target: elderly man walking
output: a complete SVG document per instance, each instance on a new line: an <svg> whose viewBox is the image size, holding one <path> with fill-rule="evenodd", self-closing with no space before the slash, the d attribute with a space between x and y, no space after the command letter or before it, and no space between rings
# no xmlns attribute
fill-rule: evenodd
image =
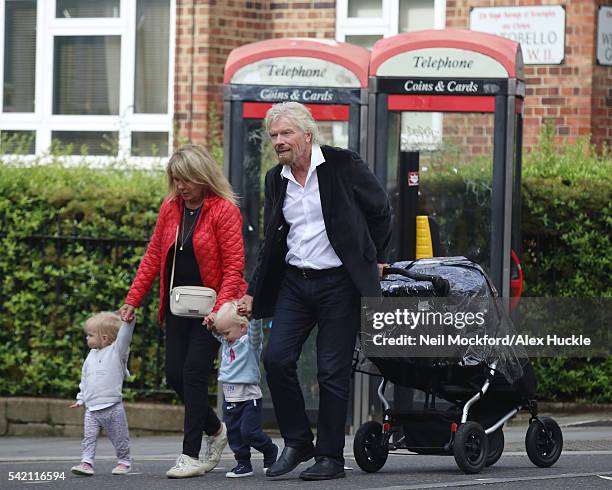
<svg viewBox="0 0 612 490"><path fill-rule="evenodd" d="M391 213L388 197L382 186L357 154L347 150L319 145L317 125L306 107L296 102L286 102L272 106L266 115L265 126L280 163L268 172L265 179L264 241L248 293L240 300L239 307L243 313L252 313L255 318L274 316L273 325L264 361L276 416L286 445L278 461L267 470L267 476L274 477L289 473L300 463L315 457L316 463L299 474L303 480L324 480L344 477L344 432L348 405L352 355L359 327L360 297L381 296L379 278L385 260L391 232ZM317 355L319 398L316 448L297 375L297 363L304 343L316 324L317 328Z"/></svg>

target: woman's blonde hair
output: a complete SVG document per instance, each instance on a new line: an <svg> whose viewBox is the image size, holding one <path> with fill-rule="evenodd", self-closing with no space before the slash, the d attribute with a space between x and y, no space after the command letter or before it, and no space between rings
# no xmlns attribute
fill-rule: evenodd
<svg viewBox="0 0 612 490"><path fill-rule="evenodd" d="M230 301L223 304L219 309L217 313L216 318L223 318L233 323L237 323L242 326L242 325L247 326L248 324L248 317L238 314L238 308L237 301Z"/></svg>
<svg viewBox="0 0 612 490"><path fill-rule="evenodd" d="M121 324L121 319L118 314L111 312L101 312L92 316L85 322L84 327L85 332L91 331L97 338L99 344L105 346L112 344L116 340ZM108 339L106 344L104 345L103 336L107 336Z"/></svg>
<svg viewBox="0 0 612 490"><path fill-rule="evenodd" d="M274 104L267 112L264 120L266 131L269 132L270 125L281 117L284 117L290 120L306 134L311 134L313 144L319 144L319 133L317 124L308 108L304 105L298 102L291 101Z"/></svg>
<svg viewBox="0 0 612 490"><path fill-rule="evenodd" d="M178 178L187 182L192 182L203 186L205 190L231 202L232 204L237 205L237 198L230 184L224 175L221 169L206 149L200 145L192 144L186 144L177 149L169 160L167 167L168 186L170 198L178 195L174 181L174 177Z"/></svg>

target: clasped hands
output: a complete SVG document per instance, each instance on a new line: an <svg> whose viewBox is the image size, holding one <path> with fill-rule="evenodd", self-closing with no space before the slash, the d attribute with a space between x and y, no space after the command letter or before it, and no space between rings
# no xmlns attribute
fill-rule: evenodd
<svg viewBox="0 0 612 490"><path fill-rule="evenodd" d="M245 295L237 301L237 311L239 315L245 316L249 318L251 317L252 309L253 297L249 295ZM204 318L202 324L209 330L213 330L215 321L215 313L211 313Z"/></svg>

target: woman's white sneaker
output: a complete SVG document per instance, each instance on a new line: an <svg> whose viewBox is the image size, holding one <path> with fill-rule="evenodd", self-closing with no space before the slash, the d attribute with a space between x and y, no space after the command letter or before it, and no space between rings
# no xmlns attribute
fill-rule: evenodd
<svg viewBox="0 0 612 490"><path fill-rule="evenodd" d="M166 472L166 476L169 478L185 478L203 475L205 472L203 463L199 459L193 458L182 453L177 459L175 465Z"/></svg>
<svg viewBox="0 0 612 490"><path fill-rule="evenodd" d="M214 436L206 436L207 447L203 462L204 472L211 472L218 464L221 458L221 456L227 444L227 430L225 424L221 422L221 429L218 435Z"/></svg>

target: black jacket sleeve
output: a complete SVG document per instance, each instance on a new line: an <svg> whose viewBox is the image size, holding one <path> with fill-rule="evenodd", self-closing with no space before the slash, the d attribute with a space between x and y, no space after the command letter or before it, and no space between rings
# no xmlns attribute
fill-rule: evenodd
<svg viewBox="0 0 612 490"><path fill-rule="evenodd" d="M249 282L247 293L252 296L254 295L255 286L259 277L261 268L264 249L266 241L265 238L268 232L268 227L271 217L273 205L273 194L274 190L273 186L274 172L274 168L273 170L268 171L265 178L265 191L264 214L263 219L264 239L260 244L258 252L257 263Z"/></svg>
<svg viewBox="0 0 612 490"><path fill-rule="evenodd" d="M363 160L356 154L352 152L351 169L352 187L357 202L366 219L370 235L376 248L378 263L385 263L388 259L388 250L391 238L391 207L387 193L376 177L369 169Z"/></svg>

